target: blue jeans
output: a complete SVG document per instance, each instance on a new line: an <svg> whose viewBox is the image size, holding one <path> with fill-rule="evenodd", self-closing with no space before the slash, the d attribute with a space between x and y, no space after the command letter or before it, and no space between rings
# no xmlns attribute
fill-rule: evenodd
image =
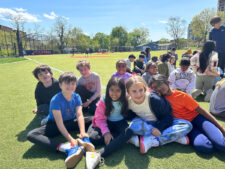
<svg viewBox="0 0 225 169"><path fill-rule="evenodd" d="M162 131L161 135L156 137L159 141L161 146L162 145L163 145L174 141L178 139L187 135L192 129L192 125L189 121L181 119L175 118L174 118L172 126L169 127L163 131ZM135 133L133 134L142 135L152 135L152 129L156 127L154 127L154 122L147 122L144 120L140 118L135 118L131 123L129 127Z"/></svg>
<svg viewBox="0 0 225 169"><path fill-rule="evenodd" d="M191 143L197 151L207 153L213 152L216 149L221 151L225 151L225 138L218 128L212 123L204 117L202 115L198 115L192 122L193 128L191 132L189 134L190 141Z"/></svg>

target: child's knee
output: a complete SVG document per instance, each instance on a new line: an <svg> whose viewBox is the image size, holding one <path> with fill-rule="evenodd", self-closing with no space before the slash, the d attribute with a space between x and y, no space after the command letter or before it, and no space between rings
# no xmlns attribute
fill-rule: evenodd
<svg viewBox="0 0 225 169"><path fill-rule="evenodd" d="M40 135L35 131L37 130L33 130L29 132L28 132L27 136L27 140L31 141L38 135Z"/></svg>
<svg viewBox="0 0 225 169"><path fill-rule="evenodd" d="M211 141L207 140L195 140L193 143L194 148L199 152L204 153L212 153L214 151L214 147Z"/></svg>

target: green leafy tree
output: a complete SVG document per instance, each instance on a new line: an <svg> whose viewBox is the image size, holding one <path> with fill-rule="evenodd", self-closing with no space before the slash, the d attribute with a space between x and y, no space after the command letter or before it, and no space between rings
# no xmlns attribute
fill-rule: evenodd
<svg viewBox="0 0 225 169"><path fill-rule="evenodd" d="M170 40L166 38L162 38L157 42L160 44L170 43Z"/></svg>
<svg viewBox="0 0 225 169"><path fill-rule="evenodd" d="M130 44L128 46L130 45L136 47L141 44L146 43L148 41L149 33L148 29L144 28L137 28L135 29L131 32L128 34L128 43L126 44Z"/></svg>
<svg viewBox="0 0 225 169"><path fill-rule="evenodd" d="M98 33L97 32L93 38L94 41L97 41L100 46L101 49L109 49L110 47L110 37L107 35L103 33L99 32Z"/></svg>
<svg viewBox="0 0 225 169"><path fill-rule="evenodd" d="M128 38L128 34L125 28L121 26L117 27L114 27L112 30L111 35L110 33L111 46L114 46L115 44L119 46L125 46L127 42ZM114 43L117 41L118 41L118 44Z"/></svg>

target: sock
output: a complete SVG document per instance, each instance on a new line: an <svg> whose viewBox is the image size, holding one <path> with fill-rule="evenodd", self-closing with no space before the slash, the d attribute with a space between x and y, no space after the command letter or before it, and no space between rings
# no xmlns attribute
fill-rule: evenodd
<svg viewBox="0 0 225 169"><path fill-rule="evenodd" d="M65 153L66 151L66 149L70 149L72 147L71 143L67 142L69 143L60 143L58 147L57 148L58 151L63 152Z"/></svg>

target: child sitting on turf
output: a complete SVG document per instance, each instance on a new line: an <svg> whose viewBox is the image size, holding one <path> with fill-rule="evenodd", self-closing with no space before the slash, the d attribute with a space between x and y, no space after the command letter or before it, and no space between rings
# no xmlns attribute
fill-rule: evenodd
<svg viewBox="0 0 225 169"><path fill-rule="evenodd" d="M76 67L79 72L80 72L81 76L78 80L77 84L76 93L78 93L80 96L82 101L83 111L88 112L93 115L94 115L96 108L96 104L99 100L101 95L101 85L100 78L98 74L94 72L90 72L90 62L86 60L81 60L77 63Z"/></svg>
<svg viewBox="0 0 225 169"><path fill-rule="evenodd" d="M129 96L128 102L128 106L130 110L136 114L139 118L134 119L131 123L130 127L134 133L140 135L140 142L136 143L136 145L140 145L140 153L146 153L151 147L155 147L169 143L174 141L178 142L182 144L188 144L188 140L186 135L192 128L191 124L188 121L180 119L173 119L171 112L172 111L169 102L155 93L151 93L147 92L147 85L143 79L139 76L134 76L127 80L126 86L127 92Z"/></svg>
<svg viewBox="0 0 225 169"><path fill-rule="evenodd" d="M171 73L168 80L170 82L170 86L174 89L175 89L188 93L191 97L191 93L195 86L196 77L195 76L194 72L189 68L190 64L190 62L189 58L185 57L183 57L180 61L180 68L178 68Z"/></svg>
<svg viewBox="0 0 225 169"><path fill-rule="evenodd" d="M218 81L210 99L210 111L213 115L218 116L224 118L225 118L225 98L224 100L225 92L225 78L221 79L223 80Z"/></svg>
<svg viewBox="0 0 225 169"><path fill-rule="evenodd" d="M85 124L87 128L91 123L92 118L88 117L84 118L82 112L81 100L78 94L74 93L76 86L76 76L71 72L64 72L59 78L59 84L62 91L57 94L51 99L50 106L50 111L48 116L48 120L47 124L33 130L28 133L27 139L35 144L43 146L51 149L54 151L58 150L67 154L67 159L66 157L65 163L66 167L70 168L76 165L83 156L83 151L94 151L95 147L90 143L88 136L85 131ZM69 133L70 130L76 131L80 131L81 139L74 139ZM66 138L69 143L61 143L53 138L61 134Z"/></svg>
<svg viewBox="0 0 225 169"><path fill-rule="evenodd" d="M116 62L116 66L117 72L112 75L112 77L116 77L123 78L125 82L132 76L130 73L126 72L127 65L125 61L126 60L119 60Z"/></svg>
<svg viewBox="0 0 225 169"><path fill-rule="evenodd" d="M168 79L169 75L169 68L167 63L169 58L171 57L171 55L167 53L168 54L165 54L161 55L161 63L158 64L158 73L163 75L167 77Z"/></svg>
<svg viewBox="0 0 225 169"><path fill-rule="evenodd" d="M157 74L158 72L158 67L156 63L152 62L148 62L146 66L146 71L142 76L143 80L144 79L147 84L148 84L151 77L152 76Z"/></svg>
<svg viewBox="0 0 225 169"><path fill-rule="evenodd" d="M132 73L131 67L131 63L134 62L134 61L136 57L132 54L130 54L128 58L129 59L124 60L126 61L127 69L125 70L129 73Z"/></svg>
<svg viewBox="0 0 225 169"><path fill-rule="evenodd" d="M134 68L133 72L134 72L139 75L140 75L144 74L145 70L145 65L144 60L145 56L146 55L140 54L138 59L134 61Z"/></svg>
<svg viewBox="0 0 225 169"><path fill-rule="evenodd" d="M37 107L37 109L35 109L34 108L33 113L37 114L38 113L42 114L46 116L49 114L49 108L50 102L53 96L62 90L60 89L58 81L57 79L53 78L53 74L50 67L46 65L40 65L34 69L32 73L33 73L34 77L39 81L36 86L35 92L35 96ZM41 125L44 125L47 121L47 119L45 118L41 121Z"/></svg>
<svg viewBox="0 0 225 169"><path fill-rule="evenodd" d="M124 119L127 115L127 105L128 107L126 96L125 84L123 78L113 77L109 81L106 90L106 95L97 103L97 107L93 121L91 126L89 127L88 132L91 142L95 145L105 145L105 147L100 149L98 152L92 153L87 153L86 158L86 164L87 168L94 168L100 161L100 157L105 157L109 155L120 148L132 137L133 133L128 127L128 122Z"/></svg>
<svg viewBox="0 0 225 169"><path fill-rule="evenodd" d="M194 127L188 135L191 143L197 151L207 153L213 152L215 150L225 151L225 130L223 126L208 112L201 107L193 98L186 93L174 89L170 89L169 84L165 76L161 75L156 75L151 78L150 83L151 88L155 91L162 95L170 102L172 109L172 113L174 117L187 120L191 122Z"/></svg>
<svg viewBox="0 0 225 169"><path fill-rule="evenodd" d="M169 72L169 76L176 68L176 64L175 66L176 60L175 56L171 55L171 58L170 56L168 64Z"/></svg>

